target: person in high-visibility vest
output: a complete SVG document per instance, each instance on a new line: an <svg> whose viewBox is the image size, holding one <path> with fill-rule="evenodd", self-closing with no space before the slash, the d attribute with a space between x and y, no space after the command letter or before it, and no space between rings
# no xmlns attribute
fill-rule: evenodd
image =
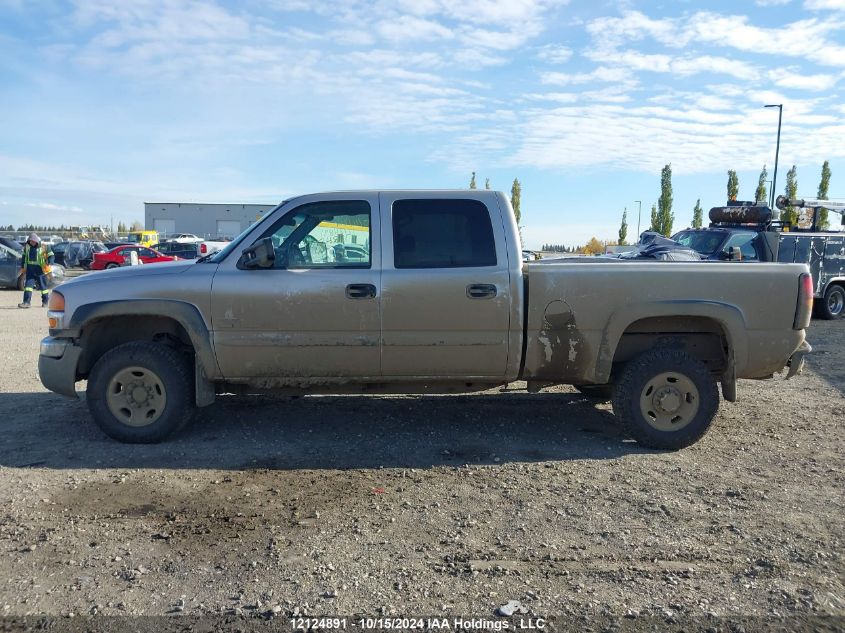
<svg viewBox="0 0 845 633"><path fill-rule="evenodd" d="M22 272L25 276L25 288L22 303L18 304L18 308L29 308L31 300L32 293L36 288L40 290L42 302L42 307L46 307L48 303L49 291L47 277L52 271L52 265L54 261L54 255L49 245L44 243L33 231L25 244L22 255Z"/></svg>

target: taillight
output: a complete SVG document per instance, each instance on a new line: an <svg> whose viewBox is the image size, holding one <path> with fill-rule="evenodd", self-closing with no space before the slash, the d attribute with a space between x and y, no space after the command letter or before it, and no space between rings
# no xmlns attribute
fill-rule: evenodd
<svg viewBox="0 0 845 633"><path fill-rule="evenodd" d="M204 243L203 242L200 246L200 250L202 254L206 254L207 252L207 245Z"/></svg>
<svg viewBox="0 0 845 633"><path fill-rule="evenodd" d="M812 278L809 273L801 273L799 280L799 290L797 303L793 326L793 330L799 330L807 328L810 324L813 302L814 291Z"/></svg>

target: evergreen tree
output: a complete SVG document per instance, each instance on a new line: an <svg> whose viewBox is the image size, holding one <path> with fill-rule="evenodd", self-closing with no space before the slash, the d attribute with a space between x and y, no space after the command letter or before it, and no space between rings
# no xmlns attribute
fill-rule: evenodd
<svg viewBox="0 0 845 633"><path fill-rule="evenodd" d="M786 179L785 194L788 199L795 199L797 196L797 189L798 185L797 178L797 169L794 164L787 174ZM781 218L784 222L788 222L794 225L797 223L797 212L792 206L788 206L786 210L782 214Z"/></svg>
<svg viewBox="0 0 845 633"><path fill-rule="evenodd" d="M518 227L521 223L521 186L518 178L515 178L512 185L511 194L511 202Z"/></svg>
<svg viewBox="0 0 845 633"><path fill-rule="evenodd" d="M755 192L755 199L758 203L760 202L767 203L768 198L767 193L766 186L766 182L768 178L768 172L765 164L759 176L758 184L757 188Z"/></svg>
<svg viewBox="0 0 845 633"><path fill-rule="evenodd" d="M817 198L821 200L827 200L831 175L831 171L829 166L829 162L826 159L822 167L820 184L819 185L817 194ZM819 215L817 225L819 229L825 230L829 228L828 210L824 208L819 210Z"/></svg>
<svg viewBox="0 0 845 633"><path fill-rule="evenodd" d="M733 201L737 199L739 188L739 183L737 174L735 170L728 170L727 192L727 196L729 201Z"/></svg>
<svg viewBox="0 0 845 633"><path fill-rule="evenodd" d="M474 171L473 170L469 186L470 189L473 190L477 189L476 180L476 172Z"/></svg>
<svg viewBox="0 0 845 633"><path fill-rule="evenodd" d="M663 169L661 173L661 195L658 201L658 216L660 231L661 234L667 237L671 235L674 218L672 211L673 197L673 192L671 180L671 164L667 164Z"/></svg>
<svg viewBox="0 0 845 633"><path fill-rule="evenodd" d="M132 222L130 230L133 231L139 231L144 230L144 226L140 221L136 220Z"/></svg>
<svg viewBox="0 0 845 633"><path fill-rule="evenodd" d="M127 232L127 228L125 224L121 221L119 221L117 229L118 234L119 233L125 233Z"/></svg>
<svg viewBox="0 0 845 633"><path fill-rule="evenodd" d="M490 179L488 178L486 178L485 183L485 188L486 190L490 190L491 188L490 183Z"/></svg>
<svg viewBox="0 0 845 633"><path fill-rule="evenodd" d="M627 209L623 210L622 222L619 231L619 245L625 245L628 243L626 241L628 228L627 219Z"/></svg>
<svg viewBox="0 0 845 633"><path fill-rule="evenodd" d="M656 232L660 232L660 227L656 204L653 204L651 210L651 222L649 230Z"/></svg>
<svg viewBox="0 0 845 633"><path fill-rule="evenodd" d="M700 204L700 197L697 201L693 211L692 228L701 228L703 224L703 210Z"/></svg>

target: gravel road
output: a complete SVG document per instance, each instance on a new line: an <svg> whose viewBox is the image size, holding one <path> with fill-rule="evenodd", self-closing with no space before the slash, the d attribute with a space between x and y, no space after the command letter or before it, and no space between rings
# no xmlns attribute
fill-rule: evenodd
<svg viewBox="0 0 845 633"><path fill-rule="evenodd" d="M611 621L611 629L639 623L659 626L690 620L714 631L732 619L748 618L746 631L765 622L838 631L845 627L845 485L842 436L845 413L845 322L814 321L808 335L815 350L803 375L789 381L741 382L738 404L723 403L715 425L701 443L680 452L647 451L620 435L607 404L598 404L565 387L531 395L514 385L503 393L439 397L308 397L296 399L223 398L176 438L158 446L123 446L98 433L83 404L46 392L37 378L37 344L46 333L46 313L39 308L17 311L18 292L0 290L0 416L5 430L0 448L0 608L7 621L34 615L128 623L130 616L231 617L252 625L297 614L469 616L491 618L507 601L518 600L529 615L590 622Z"/></svg>

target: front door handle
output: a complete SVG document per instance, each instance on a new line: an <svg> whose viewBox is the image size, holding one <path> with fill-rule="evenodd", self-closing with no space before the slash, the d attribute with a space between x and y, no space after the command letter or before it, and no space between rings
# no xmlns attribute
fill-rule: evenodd
<svg viewBox="0 0 845 633"><path fill-rule="evenodd" d="M497 287L493 284L472 284L467 286L466 291L467 297L471 299L486 299L496 297L497 293Z"/></svg>
<svg viewBox="0 0 845 633"><path fill-rule="evenodd" d="M349 299L367 299L376 297L376 287L372 284L350 284L346 286L346 297Z"/></svg>

